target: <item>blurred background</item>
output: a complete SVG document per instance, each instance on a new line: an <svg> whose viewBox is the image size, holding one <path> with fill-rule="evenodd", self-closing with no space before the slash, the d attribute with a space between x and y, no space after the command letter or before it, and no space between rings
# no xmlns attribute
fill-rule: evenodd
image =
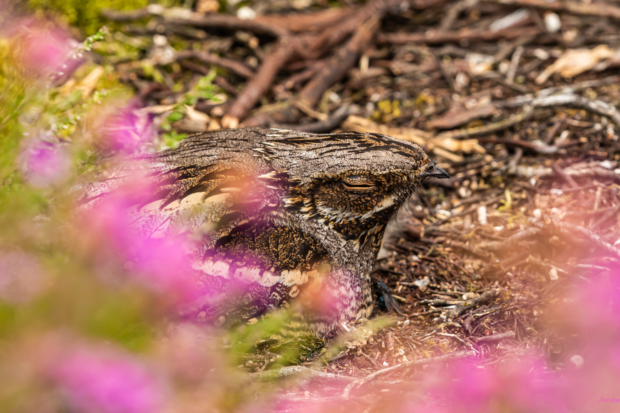
<svg viewBox="0 0 620 413"><path fill-rule="evenodd" d="M617 411L620 400L619 158L620 3L614 1L462 0L273 1L11 0L0 3L0 306L0 410L10 412L104 412L108 413L296 411L561 412ZM189 134L241 126L283 127L311 132L355 131L382 133L421 145L452 177L448 180L429 180L391 222L372 277L389 285L404 314L396 315L377 305L372 323L328 343L311 336L279 344L274 338L292 316L284 311L250 325L227 329L174 322L173 312L192 294L185 278L182 246L170 239L147 243L130 232L124 197L149 188L129 187L104 208L81 211L75 206L84 187L138 152L175 148Z"/></svg>

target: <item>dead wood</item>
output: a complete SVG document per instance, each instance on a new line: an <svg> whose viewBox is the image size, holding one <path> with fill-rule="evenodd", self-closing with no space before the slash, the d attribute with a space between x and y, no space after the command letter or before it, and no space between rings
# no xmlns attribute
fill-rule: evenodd
<svg viewBox="0 0 620 413"><path fill-rule="evenodd" d="M442 356L428 359L416 360L383 369L369 375L361 379L351 383L345 388L342 397L347 400L350 396L351 392L354 388L359 387L374 380L378 377L408 368L416 366L438 363L475 356L477 354L473 351L461 351Z"/></svg>
<svg viewBox="0 0 620 413"><path fill-rule="evenodd" d="M521 28L511 28L503 30L493 31L494 30L474 31L464 30L460 32L440 32L434 31L426 33L383 33L378 35L377 40L378 44L440 44L465 41L491 41L501 39L515 39L520 37L537 35L542 31L537 27L525 27Z"/></svg>
<svg viewBox="0 0 620 413"><path fill-rule="evenodd" d="M584 3L573 1L560 1L554 0L550 1L544 0L487 0L507 5L512 5L524 7L532 7L546 10L565 11L579 15L583 15L605 17L610 17L616 19L620 19L620 8L609 4L601 3Z"/></svg>

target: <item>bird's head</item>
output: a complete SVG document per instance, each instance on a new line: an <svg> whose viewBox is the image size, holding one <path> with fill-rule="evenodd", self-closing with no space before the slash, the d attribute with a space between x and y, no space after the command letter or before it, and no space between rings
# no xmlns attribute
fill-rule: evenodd
<svg viewBox="0 0 620 413"><path fill-rule="evenodd" d="M276 131L262 143L260 151L270 164L272 171L259 177L273 186L286 185L284 201L286 209L298 212L308 219L328 226L336 231L345 239L364 243L367 236L381 232L391 216L425 177L449 178L448 174L436 165L418 145L379 134L345 132L336 134L316 135L301 134L289 135Z"/></svg>

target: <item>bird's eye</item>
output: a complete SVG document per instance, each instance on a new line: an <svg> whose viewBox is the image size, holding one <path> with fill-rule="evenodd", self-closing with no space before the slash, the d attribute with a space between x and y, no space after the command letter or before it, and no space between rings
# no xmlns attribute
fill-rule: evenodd
<svg viewBox="0 0 620 413"><path fill-rule="evenodd" d="M369 192L375 189L375 182L367 177L359 175L354 175L345 178L341 181L345 189L353 191L364 192Z"/></svg>

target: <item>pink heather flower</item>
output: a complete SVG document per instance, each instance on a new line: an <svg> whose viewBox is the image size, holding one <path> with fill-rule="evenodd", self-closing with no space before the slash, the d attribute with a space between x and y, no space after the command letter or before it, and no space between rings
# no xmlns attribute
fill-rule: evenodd
<svg viewBox="0 0 620 413"><path fill-rule="evenodd" d="M84 212L84 227L93 245L92 250L96 259L102 260L101 268L106 267L105 262L115 262L121 265L132 278L147 288L160 294L170 295L183 301L195 298L197 285L191 274L190 250L191 246L185 237L172 237L149 238L147 234L141 234L134 224L135 216L132 215L137 205L145 205L152 196L154 189L140 171L135 171L133 179L121 188L117 188L111 196Z"/></svg>
<svg viewBox="0 0 620 413"><path fill-rule="evenodd" d="M162 293L172 294L185 299L194 298L195 291L194 282L191 272L189 257L185 246L186 240L179 238L163 238L159 239L142 239L131 249L129 258L133 262L136 275L145 284Z"/></svg>
<svg viewBox="0 0 620 413"><path fill-rule="evenodd" d="M46 281L44 273L37 259L30 255L20 251L2 251L0 254L0 301L4 301L13 304L18 304L27 302L39 295L46 286Z"/></svg>
<svg viewBox="0 0 620 413"><path fill-rule="evenodd" d="M102 132L103 143L106 147L114 151L121 151L131 153L140 150L145 143L152 141L154 134L152 126L152 122L148 114L138 111L135 103L131 103L126 107L108 118L104 124L103 134Z"/></svg>
<svg viewBox="0 0 620 413"><path fill-rule="evenodd" d="M402 399L396 403L398 412L407 412L412 411L428 413L480 413L502 411L560 413L569 412L570 394L561 378L558 374L548 372L539 358L531 357L525 357L518 359L506 361L496 366L477 366L480 362L474 359L451 362L448 367L422 373L423 380L419 394L408 402Z"/></svg>
<svg viewBox="0 0 620 413"><path fill-rule="evenodd" d="M80 62L72 58L71 54L79 44L69 37L65 32L49 23L32 19L23 19L12 26L9 30L9 34L18 42L20 59L25 69L34 75L43 78L53 74L60 76L66 75L76 69Z"/></svg>
<svg viewBox="0 0 620 413"><path fill-rule="evenodd" d="M22 168L26 175L27 182L33 186L41 188L46 187L61 182L69 174L71 167L71 160L67 150L59 145L39 139L35 139L26 144L22 152Z"/></svg>
<svg viewBox="0 0 620 413"><path fill-rule="evenodd" d="M78 412L99 413L156 413L161 411L165 408L168 389L166 385L144 366L124 354L112 352L101 352L83 348L59 358L52 371L51 375L64 393L73 409Z"/></svg>

